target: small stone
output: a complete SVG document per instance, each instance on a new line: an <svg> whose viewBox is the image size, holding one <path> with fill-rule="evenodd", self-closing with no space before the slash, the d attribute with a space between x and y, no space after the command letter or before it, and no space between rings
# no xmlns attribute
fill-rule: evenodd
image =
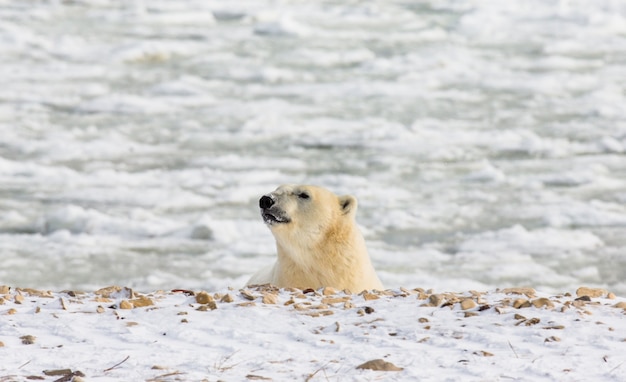
<svg viewBox="0 0 626 382"><path fill-rule="evenodd" d="M494 356L494 354L486 351L484 351L480 350L482 351L477 351L473 353L473 354L481 356L488 357Z"/></svg>
<svg viewBox="0 0 626 382"><path fill-rule="evenodd" d="M534 297L536 293L534 289L529 287L518 287L516 288L506 288L501 291L502 293L507 294L512 294L525 295L529 298L530 298Z"/></svg>
<svg viewBox="0 0 626 382"><path fill-rule="evenodd" d="M539 308L545 307L550 309L554 308L554 303L547 298L540 298L533 300L531 303L534 307Z"/></svg>
<svg viewBox="0 0 626 382"><path fill-rule="evenodd" d="M322 293L324 296L328 296L335 295L337 292L334 288L330 287L325 287L324 289L323 287Z"/></svg>
<svg viewBox="0 0 626 382"><path fill-rule="evenodd" d="M351 309L355 308L354 302L353 304L351 301L346 301L344 304L344 309Z"/></svg>
<svg viewBox="0 0 626 382"><path fill-rule="evenodd" d="M334 304L343 303L350 300L352 298L349 296L344 296L342 297L327 297L323 298L321 302L324 304L330 305Z"/></svg>
<svg viewBox="0 0 626 382"><path fill-rule="evenodd" d="M443 304L444 300L444 299L443 295L437 294L433 294L428 297L429 302L425 305L428 306L436 307Z"/></svg>
<svg viewBox="0 0 626 382"><path fill-rule="evenodd" d="M543 341L546 342L560 342L561 340L560 338L555 336L552 336L547 338Z"/></svg>
<svg viewBox="0 0 626 382"><path fill-rule="evenodd" d="M17 304L22 304L24 301L24 297L23 295L19 293L14 296L14 302Z"/></svg>
<svg viewBox="0 0 626 382"><path fill-rule="evenodd" d="M528 300L524 299L517 299L513 301L513 307L517 309L526 308L531 306L531 304Z"/></svg>
<svg viewBox="0 0 626 382"><path fill-rule="evenodd" d="M429 321L428 319L424 317L420 317L418 320L419 323L428 323Z"/></svg>
<svg viewBox="0 0 626 382"><path fill-rule="evenodd" d="M212 301L214 301L213 297L208 293L204 291L197 293L195 297L196 298L196 302L200 304L207 304Z"/></svg>
<svg viewBox="0 0 626 382"><path fill-rule="evenodd" d="M101 306L99 306L96 308L96 312L100 314L105 312L105 308Z"/></svg>
<svg viewBox="0 0 626 382"><path fill-rule="evenodd" d="M480 315L476 312L464 312L464 316L465 318L474 317Z"/></svg>
<svg viewBox="0 0 626 382"><path fill-rule="evenodd" d="M364 311L366 314L370 314L375 312L374 308L367 306L364 307Z"/></svg>
<svg viewBox="0 0 626 382"><path fill-rule="evenodd" d="M470 298L463 300L460 305L462 310L467 310L475 308L477 306L476 302L472 299L468 299Z"/></svg>
<svg viewBox="0 0 626 382"><path fill-rule="evenodd" d="M376 359L374 360L368 361L356 367L356 369L365 369L379 371L400 371L404 369L389 362L387 362L381 359Z"/></svg>
<svg viewBox="0 0 626 382"><path fill-rule="evenodd" d="M36 337L31 335L24 335L26 336L21 336L20 339L21 339L23 344L27 345L34 344L36 340Z"/></svg>
<svg viewBox="0 0 626 382"><path fill-rule="evenodd" d="M366 293L368 292L364 293L363 292L363 297L366 301L379 299L380 297L378 295L371 293Z"/></svg>
<svg viewBox="0 0 626 382"><path fill-rule="evenodd" d="M227 303L232 303L234 300L232 296L233 295L227 294L220 299L220 302Z"/></svg>
<svg viewBox="0 0 626 382"><path fill-rule="evenodd" d="M608 294L608 291L604 289L598 288L581 287L576 290L576 295L579 297L583 296L587 296L591 298L596 298L601 297Z"/></svg>
<svg viewBox="0 0 626 382"><path fill-rule="evenodd" d="M616 295L614 293L610 292L607 295L607 299L616 299Z"/></svg>
<svg viewBox="0 0 626 382"><path fill-rule="evenodd" d="M56 369L54 370L44 370L43 373L47 376L63 376L73 374L71 369Z"/></svg>
<svg viewBox="0 0 626 382"><path fill-rule="evenodd" d="M122 300L119 305L119 308L122 309L132 309L134 305L127 300Z"/></svg>
<svg viewBox="0 0 626 382"><path fill-rule="evenodd" d="M5 346L3 342L1 340L0 342L0 347L4 347Z"/></svg>
<svg viewBox="0 0 626 382"><path fill-rule="evenodd" d="M11 288L9 286L5 285L0 285L0 294L9 294Z"/></svg>
<svg viewBox="0 0 626 382"><path fill-rule="evenodd" d="M13 315L17 313L17 310L13 308L12 308L8 310L7 313L9 315Z"/></svg>
<svg viewBox="0 0 626 382"><path fill-rule="evenodd" d="M626 311L626 301L623 301L618 303L614 305L613 306L613 307L618 308L620 308Z"/></svg>
<svg viewBox="0 0 626 382"><path fill-rule="evenodd" d="M255 297L249 290L245 290L245 289L240 291L241 295L246 299L250 301L252 301L256 299L256 295Z"/></svg>
<svg viewBox="0 0 626 382"><path fill-rule="evenodd" d="M265 293L262 298L262 302L265 304L277 304L278 300L278 296L276 294L270 293Z"/></svg>
<svg viewBox="0 0 626 382"><path fill-rule="evenodd" d="M514 316L514 319L519 320L524 320L528 319L524 316L516 313Z"/></svg>
<svg viewBox="0 0 626 382"><path fill-rule="evenodd" d="M97 295L101 296L105 298L110 298L114 297L119 298L135 298L134 293L131 288L116 286L110 286L108 287L102 288L94 292Z"/></svg>
<svg viewBox="0 0 626 382"><path fill-rule="evenodd" d="M131 300L132 305L136 308L149 306L153 306L154 304L153 300L146 296L140 296L139 298Z"/></svg>

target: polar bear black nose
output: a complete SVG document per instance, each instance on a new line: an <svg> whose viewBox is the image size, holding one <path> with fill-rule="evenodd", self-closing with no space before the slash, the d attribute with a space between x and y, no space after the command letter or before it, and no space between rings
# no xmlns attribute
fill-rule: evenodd
<svg viewBox="0 0 626 382"><path fill-rule="evenodd" d="M269 208L274 204L274 200L273 199L265 195L260 198L259 203L260 208L265 209Z"/></svg>

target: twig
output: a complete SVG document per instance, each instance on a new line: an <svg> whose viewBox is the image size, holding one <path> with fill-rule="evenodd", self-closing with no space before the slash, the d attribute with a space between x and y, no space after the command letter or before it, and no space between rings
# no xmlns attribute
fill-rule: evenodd
<svg viewBox="0 0 626 382"><path fill-rule="evenodd" d="M112 370L116 368L125 362L131 357L129 356L128 355L125 359L113 366L109 368L104 370L104 372L107 372Z"/></svg>
<svg viewBox="0 0 626 382"><path fill-rule="evenodd" d="M18 367L18 369L20 369L25 366L29 364L32 360L30 360Z"/></svg>
<svg viewBox="0 0 626 382"><path fill-rule="evenodd" d="M516 358L520 358L519 357L515 350L510 341L507 341L510 347L514 354L515 354Z"/></svg>
<svg viewBox="0 0 626 382"><path fill-rule="evenodd" d="M619 364L609 371L609 374L612 374L613 372L614 371L624 364L626 362L623 362Z"/></svg>

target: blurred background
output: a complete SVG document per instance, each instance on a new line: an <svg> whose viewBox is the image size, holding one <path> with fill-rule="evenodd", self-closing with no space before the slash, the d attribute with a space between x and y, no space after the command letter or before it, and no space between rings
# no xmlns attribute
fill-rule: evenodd
<svg viewBox="0 0 626 382"><path fill-rule="evenodd" d="M368 1L164 1L48 1L0 0L0 284L36 288L93 290L113 283L147 291L158 289L241 287L257 269L275 260L274 240L258 214L258 198L284 182L322 185L339 194L350 193L360 199L357 217L374 263L386 287L423 287L445 292L527 285L549 292L574 291L579 285L598 286L626 296L626 3L619 1L534 0L522 2L480 0Z"/></svg>

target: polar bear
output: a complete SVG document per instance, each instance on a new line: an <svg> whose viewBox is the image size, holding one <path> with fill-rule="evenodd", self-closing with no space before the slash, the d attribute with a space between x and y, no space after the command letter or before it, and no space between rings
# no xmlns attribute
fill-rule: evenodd
<svg viewBox="0 0 626 382"><path fill-rule="evenodd" d="M357 201L355 197L350 195L338 196L330 191L320 187L307 185L282 185L272 192L261 197L259 201L261 216L275 238L277 249L277 260L273 265L261 270L250 279L247 285L270 284L280 287L314 288L331 287L358 292L371 289L382 290L383 286L372 265L362 235L358 229L355 220Z"/></svg>

